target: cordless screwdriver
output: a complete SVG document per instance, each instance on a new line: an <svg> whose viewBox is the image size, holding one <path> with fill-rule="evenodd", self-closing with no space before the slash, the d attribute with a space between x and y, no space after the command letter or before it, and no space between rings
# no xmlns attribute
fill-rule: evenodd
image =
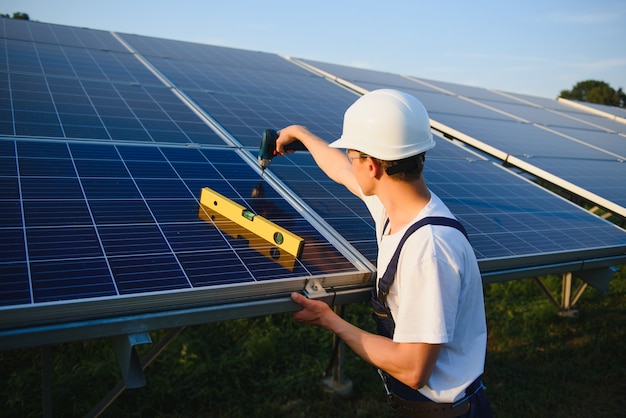
<svg viewBox="0 0 626 418"><path fill-rule="evenodd" d="M258 158L258 162L264 173L265 169L269 167L273 158L279 153L276 150L276 142L279 135L275 129L266 129L263 133L259 147ZM283 147L285 151L291 151L306 150L306 147L301 142L297 140Z"/></svg>

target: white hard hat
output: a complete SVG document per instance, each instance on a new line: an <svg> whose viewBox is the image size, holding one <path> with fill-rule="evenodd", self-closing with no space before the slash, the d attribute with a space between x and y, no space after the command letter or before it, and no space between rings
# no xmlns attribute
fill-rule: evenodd
<svg viewBox="0 0 626 418"><path fill-rule="evenodd" d="M354 102L347 110L344 116L342 136L329 145L335 148L354 149L379 159L389 161L399 160L422 153L434 147L435 143L431 132L429 118L425 108L419 100L412 96L400 91L389 89L380 89L367 93Z"/></svg>

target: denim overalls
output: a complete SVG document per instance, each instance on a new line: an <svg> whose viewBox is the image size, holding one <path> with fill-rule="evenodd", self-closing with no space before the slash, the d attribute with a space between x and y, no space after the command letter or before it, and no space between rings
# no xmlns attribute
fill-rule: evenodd
<svg viewBox="0 0 626 418"><path fill-rule="evenodd" d="M454 404L436 404L419 392L402 383L393 377L379 370L385 384L385 388L389 397L390 404L398 416L454 417L458 416L477 417L491 417L491 410L482 389L484 389L480 377L466 389L466 397ZM371 298L373 309L373 317L376 323L378 334L392 339L396 324L386 303L386 299L390 287L394 280L401 249L409 236L424 225L442 225L457 228L467 239L467 234L464 228L457 220L444 217L427 217L420 220L409 227L400 241L389 263L385 272L378 282L378 286L373 288ZM387 227L388 219L383 229L383 234ZM472 408L468 407L471 402Z"/></svg>

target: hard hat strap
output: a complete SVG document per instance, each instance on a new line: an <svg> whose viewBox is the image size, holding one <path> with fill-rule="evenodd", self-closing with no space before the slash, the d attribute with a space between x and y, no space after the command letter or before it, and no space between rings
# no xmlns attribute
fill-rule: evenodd
<svg viewBox="0 0 626 418"><path fill-rule="evenodd" d="M421 172L423 168L425 158L425 154L423 153L416 156L411 157L401 160L394 164L385 168L385 171L389 176L403 172L412 171L417 172Z"/></svg>

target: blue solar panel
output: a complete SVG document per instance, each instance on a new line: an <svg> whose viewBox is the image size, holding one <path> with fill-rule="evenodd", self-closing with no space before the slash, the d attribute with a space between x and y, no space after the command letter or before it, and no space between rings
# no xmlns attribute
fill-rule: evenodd
<svg viewBox="0 0 626 418"><path fill-rule="evenodd" d="M225 144L223 140L217 135L168 88L138 60L128 52L105 51L1 39L2 55L7 57L6 73L1 73L2 87L2 100L0 110L4 116L0 125L0 135L7 135L62 138L67 139L90 139L139 142Z"/></svg>
<svg viewBox="0 0 626 418"><path fill-rule="evenodd" d="M591 114L600 116L605 119L616 120L622 125L613 125L617 127L616 130L625 134L626 124L626 108L621 108L614 106L602 105L593 103L579 102L571 100L572 101L562 101L567 107L580 106L583 110L585 117Z"/></svg>
<svg viewBox="0 0 626 418"><path fill-rule="evenodd" d="M617 154L623 159L626 154L626 146L620 133L626 134L626 124L570 107L558 101L543 98L490 91L480 88L433 81L422 81L455 94L477 101L491 109L513 118L544 127L566 135L581 144L587 144L605 151ZM462 113L467 116L466 107L461 108L455 107L454 113ZM604 139L596 140L596 136Z"/></svg>
<svg viewBox="0 0 626 418"><path fill-rule="evenodd" d="M616 164L626 159L626 142L618 132L604 127L609 121L596 117L592 120L578 111L573 111L553 100L543 99L488 91L480 88L426 80L311 61L304 61L315 67L369 90L379 88L400 86L420 99L428 110L430 117L445 126L473 138L472 145L495 155L511 164L523 161L523 168L540 177L544 178L626 217L626 202L621 182L605 180L626 178L626 170L624 164ZM593 175L594 170L602 175ZM603 160L605 165L598 163Z"/></svg>
<svg viewBox="0 0 626 418"><path fill-rule="evenodd" d="M539 129L531 124L508 120L483 119L461 115L442 115L435 112L432 116L448 126L467 134L511 155L519 157L528 156L547 156L596 160L616 161L616 157L607 152L583 145L579 146L570 139L557 133ZM561 133L565 133L567 129L561 128Z"/></svg>
<svg viewBox="0 0 626 418"><path fill-rule="evenodd" d="M557 101L543 98L511 93L507 95L517 100L533 104L542 108L548 109L584 122L589 126L594 126L612 132L617 132L626 135L626 109L618 107L585 102L579 102L571 100L566 100L559 98Z"/></svg>
<svg viewBox="0 0 626 418"><path fill-rule="evenodd" d="M329 84L326 80L298 67L276 55L264 53L137 36L121 35L137 52L147 55L147 59L168 79L221 124L243 146L258 147L261 132L268 127L278 128L295 123L316 127L316 131L325 137L334 138L340 136L343 114L346 108L359 96Z"/></svg>
<svg viewBox="0 0 626 418"><path fill-rule="evenodd" d="M19 75L11 77L10 85L13 96L9 110L13 116L3 126L2 134L7 135L85 139L99 139L121 141L223 144L222 140L165 87L149 86L139 86L98 82L61 79L32 75Z"/></svg>
<svg viewBox="0 0 626 418"><path fill-rule="evenodd" d="M549 180L621 215L626 217L626 190L619 181L614 181L610 179L626 179L626 142L623 135L625 125L608 119L571 109L557 101L518 95L505 95L487 92L478 93L482 89L462 87L457 85L436 83L438 85L461 93L478 100L482 103L530 122L513 126L503 123L493 122L494 132L487 133L481 128L461 117L447 119L450 124L489 144L517 157L526 164L554 175L568 183ZM499 137L497 126L502 126ZM540 177L544 176L540 172L534 171Z"/></svg>
<svg viewBox="0 0 626 418"><path fill-rule="evenodd" d="M110 32L90 29L42 23L17 19L0 19L0 34L2 38L29 41L44 44L55 44L95 49L118 51L125 51L124 46L118 42Z"/></svg>
<svg viewBox="0 0 626 418"><path fill-rule="evenodd" d="M109 297L131 294L196 288L231 283L249 283L322 274L353 272L355 268L282 198L268 186L263 197L252 197L260 176L232 150L89 144L27 140L1 140L0 145L2 195L0 199L0 267L11 276L0 285L0 306L30 305L48 302ZM201 186L214 189L304 238L307 242L302 257L287 268L221 231L211 222L202 218L198 200ZM224 172L238 173L226 178Z"/></svg>
<svg viewBox="0 0 626 418"><path fill-rule="evenodd" d="M586 249L619 246L624 244L624 234L612 224L595 218L576 206L541 189L534 184L506 172L501 168L487 161L478 159L452 159L428 156L425 168L425 176L430 188L439 195L466 227L483 271L487 273L491 260L510 258L507 264L512 267L524 257L542 253L563 253L563 259L569 258L566 254ZM276 162L271 168L310 205L322 214L325 219L355 246L371 258L376 256L376 248L371 221L358 205L351 205L349 200L340 199L341 191L335 189L335 183L316 173L314 162L306 156L297 154ZM437 147L455 147L440 140ZM316 190L312 194L304 190Z"/></svg>

